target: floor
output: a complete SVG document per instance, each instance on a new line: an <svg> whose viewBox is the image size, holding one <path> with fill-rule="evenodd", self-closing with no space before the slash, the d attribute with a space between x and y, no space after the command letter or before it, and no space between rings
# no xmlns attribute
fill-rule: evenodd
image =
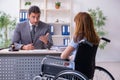
<svg viewBox="0 0 120 80"><path fill-rule="evenodd" d="M96 66L97 65L104 67L106 69L114 76L115 80L120 80L120 62L97 62Z"/></svg>

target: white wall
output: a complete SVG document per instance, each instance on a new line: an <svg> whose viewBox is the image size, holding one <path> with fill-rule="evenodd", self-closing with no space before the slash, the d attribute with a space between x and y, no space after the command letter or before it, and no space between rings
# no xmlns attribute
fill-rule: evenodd
<svg viewBox="0 0 120 80"><path fill-rule="evenodd" d="M14 18L17 18L18 20L19 16L19 0L0 0L0 11L3 11L9 14Z"/></svg>
<svg viewBox="0 0 120 80"><path fill-rule="evenodd" d="M120 31L119 32L120 22L120 15L119 17L120 12L119 7L120 9L120 4L119 6L120 0L73 0L72 9L73 10L72 13L73 18L75 15L76 14L80 11L86 11L90 8L96 9L94 8L99 7L100 7L101 10L103 10L104 15L108 17L107 18L105 29L108 33L107 38L111 39L111 43L110 44L106 46L105 50L98 50L97 59L97 61L120 61L120 45L119 40L120 42L120 35L119 37ZM0 11L2 10L10 14L14 17L17 17L18 19L19 11L19 0L1 0L0 3Z"/></svg>
<svg viewBox="0 0 120 80"><path fill-rule="evenodd" d="M120 5L120 0L74 0L73 3L73 14L74 16L77 12L82 11L86 11L90 8L96 9L94 8L99 7L100 7L101 10L103 10L104 15L107 16L107 22L106 20L105 30L109 33L107 34L109 35L105 36L111 40L111 42L109 45L108 44L104 50L98 50L97 57L97 61L120 61L120 45L119 40L120 42L120 35L119 37L120 31L119 32L120 24L120 15L119 17L120 11L120 7L119 3Z"/></svg>

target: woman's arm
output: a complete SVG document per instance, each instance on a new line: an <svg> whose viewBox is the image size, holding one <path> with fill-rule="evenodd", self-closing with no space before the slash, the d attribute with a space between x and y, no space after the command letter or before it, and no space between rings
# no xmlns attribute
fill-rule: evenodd
<svg viewBox="0 0 120 80"><path fill-rule="evenodd" d="M72 51L74 51L75 48L69 45L62 53L60 57L63 59L69 59L69 57Z"/></svg>

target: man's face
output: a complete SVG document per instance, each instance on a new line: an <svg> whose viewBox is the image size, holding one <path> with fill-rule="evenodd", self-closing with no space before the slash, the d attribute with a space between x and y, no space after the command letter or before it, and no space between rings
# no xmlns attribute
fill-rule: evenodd
<svg viewBox="0 0 120 80"><path fill-rule="evenodd" d="M28 15L28 19L30 20L31 24L36 25L38 24L40 17L40 13L30 13L32 14Z"/></svg>

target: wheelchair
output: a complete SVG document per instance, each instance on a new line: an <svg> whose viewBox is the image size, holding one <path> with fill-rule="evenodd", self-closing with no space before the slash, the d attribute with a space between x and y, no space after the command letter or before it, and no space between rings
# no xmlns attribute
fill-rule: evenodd
<svg viewBox="0 0 120 80"><path fill-rule="evenodd" d="M39 76L35 76L33 80L90 80L86 77L88 76L86 76L80 72L79 72L75 70L74 69L74 62L66 60L61 59L58 57L46 55L48 56L44 57L41 63L41 72Z"/></svg>
<svg viewBox="0 0 120 80"><path fill-rule="evenodd" d="M96 66L95 63L95 57L97 50L97 46L92 45L91 43L84 39L85 40L81 40L78 46L77 53L76 51L76 56L74 61L64 60L54 56L48 56L44 57L41 63L41 71L40 75L36 76L35 76L33 80L90 80L88 79L97 80L115 80L111 73L104 68L99 66ZM105 42L109 42L111 41L105 38L101 38L101 39L107 41ZM89 56L93 56L92 58L90 57L86 57L87 55ZM89 67L84 67L84 66L88 66ZM81 64L82 62L82 66ZM90 65L92 66L89 66Z"/></svg>

